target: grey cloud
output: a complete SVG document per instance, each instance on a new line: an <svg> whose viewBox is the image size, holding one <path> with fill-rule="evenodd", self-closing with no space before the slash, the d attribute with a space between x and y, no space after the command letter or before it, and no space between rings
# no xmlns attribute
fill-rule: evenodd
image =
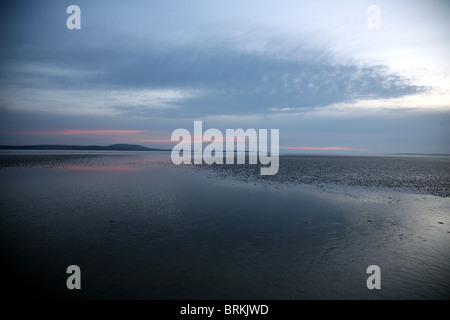
<svg viewBox="0 0 450 320"><path fill-rule="evenodd" d="M77 31L70 31L65 28L65 9L69 3L57 1L45 1L30 4L19 0L18 4L6 6L2 12L1 45L0 55L1 63L0 84L22 88L93 90L124 89L184 89L195 90L201 94L171 103L171 108L160 110L138 106L134 108L119 105L115 108L125 114L138 116L193 117L214 115L271 114L280 109L298 111L339 103L368 99L393 98L424 92L427 88L414 85L383 66L373 66L363 67L346 63L339 65L328 60L331 56L326 43L319 49L297 49L298 60L278 59L268 54L250 52L244 53L218 38L209 38L202 43L194 42L178 44L176 39L184 39L180 21L176 26L178 38L169 30L157 29L159 23L153 22L148 24L149 30L145 29L145 21L125 21L125 17L145 18L145 14L139 12L139 7L145 5L148 12L154 12L150 18L160 22L166 27L176 22L174 16L182 16L183 8L178 8L165 20L163 16L156 14L169 10L166 4L155 4L155 12L144 1L129 9L123 4L115 3L113 8L108 9L107 2L94 3L81 1L83 28ZM289 49L280 44L280 51ZM187 38L191 39L194 34L186 34ZM13 33L9 32L7 26L14 29ZM302 48L301 38L297 48ZM130 33L133 28L138 34ZM169 38L164 41L164 34Z"/></svg>
<svg viewBox="0 0 450 320"><path fill-rule="evenodd" d="M202 91L201 95L178 102L165 112L168 117L175 113L179 116L189 117L215 115L274 113L279 108L288 108L294 110L309 110L321 106L364 99L385 98L393 98L423 92L426 88L413 85L406 79L396 75L383 66L360 67L355 65L334 65L325 61L315 62L313 57L304 56L305 61L289 61L251 53L244 54L229 50L200 50L192 48L161 48L142 53L133 52L126 48L100 51L94 54L88 50L53 58L50 65L57 70L66 70L67 72L49 72L32 70L16 72L12 71L2 74L2 82L24 86L71 89L98 88L143 89L186 88ZM144 109L135 109L139 115L154 111ZM24 64L43 63L29 58ZM69 73L74 65L80 71ZM130 113L134 110L123 111Z"/></svg>

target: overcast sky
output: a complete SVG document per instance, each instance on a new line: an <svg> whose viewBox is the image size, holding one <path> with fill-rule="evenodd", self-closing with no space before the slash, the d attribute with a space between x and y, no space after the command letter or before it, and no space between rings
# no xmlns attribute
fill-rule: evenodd
<svg viewBox="0 0 450 320"><path fill-rule="evenodd" d="M341 153L450 153L450 1L282 1L216 1L85 1L66 1L13 1L0 4L0 144L93 144L134 143L152 147L171 147L170 137L173 130L183 127L193 132L193 120L203 120L203 128L280 129L280 145L288 152ZM81 30L68 30L66 8L73 3L81 8ZM373 14L366 11L371 4L380 8L379 29L369 28Z"/></svg>

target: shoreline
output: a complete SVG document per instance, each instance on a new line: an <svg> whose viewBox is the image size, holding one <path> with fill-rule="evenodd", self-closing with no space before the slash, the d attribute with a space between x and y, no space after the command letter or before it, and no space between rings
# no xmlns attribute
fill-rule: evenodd
<svg viewBox="0 0 450 320"><path fill-rule="evenodd" d="M409 191L446 198L450 197L450 158L430 158L364 157L350 156L346 157L324 156L280 156L280 170L276 175L268 177L259 175L259 166L246 164L240 165L175 165L171 163L169 154L157 151L149 153L136 152L118 153L99 153L87 154L83 153L67 154L0 154L0 169L25 167L66 168L75 165L80 169L91 166L95 167L122 166L134 167L139 170L155 164L202 171L213 173L220 179L224 179L228 177L247 183L259 183L271 185L294 185L299 184L314 185L320 188L357 187L365 189L382 190Z"/></svg>

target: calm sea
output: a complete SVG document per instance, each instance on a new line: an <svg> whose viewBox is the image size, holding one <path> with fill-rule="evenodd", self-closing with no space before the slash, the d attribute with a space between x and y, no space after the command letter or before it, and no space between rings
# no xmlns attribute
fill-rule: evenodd
<svg viewBox="0 0 450 320"><path fill-rule="evenodd" d="M373 157L283 156L280 160L280 172L274 176L259 176L259 166L242 165L228 166L173 166L166 152L17 152L0 154L0 233L2 274L7 284L3 291L9 295L58 298L109 299L450 299L450 157ZM68 265L78 265L81 270L81 290L68 290L66 285ZM366 268L377 264L381 271L381 289L368 290Z"/></svg>

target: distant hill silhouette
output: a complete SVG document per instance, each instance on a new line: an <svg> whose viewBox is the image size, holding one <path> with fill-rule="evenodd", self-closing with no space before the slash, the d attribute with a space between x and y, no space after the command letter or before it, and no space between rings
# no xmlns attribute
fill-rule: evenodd
<svg viewBox="0 0 450 320"><path fill-rule="evenodd" d="M90 146L70 145L36 145L14 146L10 146L0 145L0 149L25 150L86 150L109 151L171 151L168 149L148 148L140 145L126 144L112 144L114 145L102 146L94 145Z"/></svg>

